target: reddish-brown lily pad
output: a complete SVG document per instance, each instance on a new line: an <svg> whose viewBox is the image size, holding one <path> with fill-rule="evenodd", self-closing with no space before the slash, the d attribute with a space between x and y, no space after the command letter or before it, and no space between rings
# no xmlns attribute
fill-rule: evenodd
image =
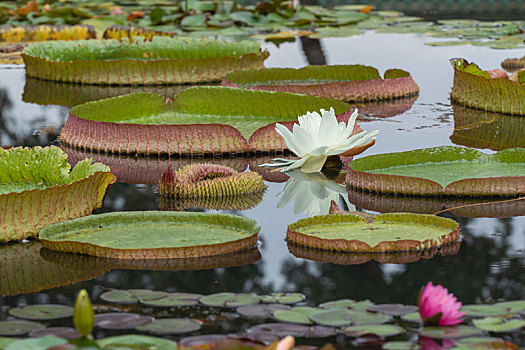
<svg viewBox="0 0 525 350"><path fill-rule="evenodd" d="M99 314L95 315L95 326L103 329L112 330L119 330L130 329L150 323L155 319L150 316L124 312L115 312L113 313L109 313Z"/></svg>
<svg viewBox="0 0 525 350"><path fill-rule="evenodd" d="M372 67L360 65L343 65L325 66L314 65L299 69L287 68L270 68L237 72L226 75L222 82L222 86L229 86L260 90L288 92L326 97L350 102L371 101L390 99L413 95L419 92L419 88L408 72L398 69L387 70L383 79L379 74L378 70Z"/></svg>
<svg viewBox="0 0 525 350"><path fill-rule="evenodd" d="M402 152L375 155L361 158L350 163L345 181L349 185L354 188L374 192L411 195L454 196L514 196L525 193L525 176L521 176L525 170L525 149L518 148L505 150L489 156L477 150L450 146L439 147Z"/></svg>
<svg viewBox="0 0 525 350"><path fill-rule="evenodd" d="M40 234L41 241L46 248L59 251L84 254L108 258L125 259L161 259L198 257L231 253L252 247L257 243L259 228L255 221L237 216L221 214L181 212L166 212L151 211L147 212L112 213L96 215L46 227Z"/></svg>
<svg viewBox="0 0 525 350"><path fill-rule="evenodd" d="M291 129L299 116L309 111L334 108L340 122L348 122L350 115L350 106L340 101L318 97L284 93L248 90L223 87L193 87L180 92L172 102L166 102L162 96L146 93L137 93L83 104L72 108L60 136L62 142L74 147L112 153L139 154L197 155L201 156L215 154L242 154L260 152L284 152L288 149L283 139L275 130L275 123L278 122ZM362 132L356 124L353 133Z"/></svg>
<svg viewBox="0 0 525 350"><path fill-rule="evenodd" d="M369 221L360 216L354 215L336 214L306 218L289 225L287 232L287 240L308 247L327 250L358 252L389 252L422 250L446 244L459 239L459 224L453 220L430 215L399 213L377 215Z"/></svg>

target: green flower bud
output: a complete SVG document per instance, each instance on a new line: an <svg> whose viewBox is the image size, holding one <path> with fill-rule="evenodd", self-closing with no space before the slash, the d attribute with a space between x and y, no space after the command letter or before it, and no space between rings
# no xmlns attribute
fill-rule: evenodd
<svg viewBox="0 0 525 350"><path fill-rule="evenodd" d="M78 294L75 303L73 320L75 328L79 333L83 338L91 333L94 326L94 313L90 299L88 294L86 290L82 289Z"/></svg>

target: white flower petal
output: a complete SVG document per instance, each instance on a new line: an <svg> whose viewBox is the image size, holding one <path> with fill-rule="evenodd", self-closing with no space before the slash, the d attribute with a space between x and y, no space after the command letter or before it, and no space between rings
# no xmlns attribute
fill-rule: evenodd
<svg viewBox="0 0 525 350"><path fill-rule="evenodd" d="M301 170L307 173L318 172L321 170L325 162L326 162L327 156L323 155L321 156L312 156L305 158L306 160L302 166L301 165Z"/></svg>
<svg viewBox="0 0 525 350"><path fill-rule="evenodd" d="M288 128L281 124L277 123L275 127L276 132L283 137L285 143L290 150L292 152L298 156L301 156L295 141L294 135L290 131Z"/></svg>

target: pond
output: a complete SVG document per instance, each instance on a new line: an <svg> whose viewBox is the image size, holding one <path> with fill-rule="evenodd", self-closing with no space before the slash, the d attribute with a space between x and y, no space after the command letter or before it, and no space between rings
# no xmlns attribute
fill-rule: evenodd
<svg viewBox="0 0 525 350"><path fill-rule="evenodd" d="M337 299L371 300L377 303L392 303L415 304L421 287L430 281L444 285L465 304L525 299L525 202L520 201L470 217L469 212L458 210L446 211L438 215L454 219L460 223L462 239L460 246L447 251L394 258L360 254L312 253L287 244L285 237L288 225L316 210L312 198L297 196L284 206L278 205L286 182L286 176L277 182L266 182L268 188L262 201L252 209L240 211L220 211L253 219L261 226L259 247L260 259L257 253L237 257L222 267L220 261L202 265L197 270L191 267L162 271L146 266L99 266L88 270L89 262L81 257L70 263L81 267L83 273L64 270L62 278L45 282L44 273L33 265L38 259L21 259L14 280L0 280L0 320L7 318L6 310L10 307L46 303L72 305L78 291L84 287L96 303L104 303L98 298L105 290L138 288L162 291L207 294L226 292L266 294L272 292L299 292L305 294L310 306ZM496 115L452 105L449 98L453 76L449 58L462 57L487 69L498 68L505 58L523 56L523 50L499 50L476 46L433 47L424 45L430 38L422 34L383 34L367 31L363 35L346 38L302 39L277 45L268 42L261 45L271 53L264 65L271 67L300 67L310 64L364 64L376 67L382 72L390 68L399 68L409 71L421 89L417 98L397 100L389 110L397 113L363 113L358 121L364 131L380 130L376 144L359 157L376 154L447 145L459 145L479 149L486 153L495 153L490 148L503 130L512 130L518 141L525 136L523 117ZM45 105L46 88L26 82L23 66L1 66L0 71L0 139L2 144L18 146L59 145L57 138L68 114L68 106ZM92 154L96 161L108 163L122 174L128 173L127 182L119 182L108 191L103 207L95 213L120 211L159 210L159 199L153 184L170 162L166 159L107 156L102 154ZM377 198L360 196L350 191L349 202L366 213L388 212L404 207L408 211L416 211L427 205L439 211L445 207L454 207L455 203L380 203ZM0 246L0 260L9 256L39 254L38 242ZM249 158L239 157L221 161L240 170L261 162ZM62 263L60 254L47 251L40 253L45 262L43 268ZM214 329L215 333L236 331L240 325L235 323ZM40 287L41 291L30 293Z"/></svg>

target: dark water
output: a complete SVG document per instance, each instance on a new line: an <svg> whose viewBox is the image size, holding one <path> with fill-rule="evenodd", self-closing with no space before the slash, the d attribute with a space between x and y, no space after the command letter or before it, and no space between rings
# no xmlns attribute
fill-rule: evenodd
<svg viewBox="0 0 525 350"><path fill-rule="evenodd" d="M106 288L139 288L207 294L224 291L265 293L269 292L298 291L307 295L309 303L315 304L340 298L369 299L378 303L389 302L415 304L420 287L430 280L445 285L464 303L487 302L502 300L525 299L525 201L487 207L481 211L456 211L440 214L460 222L463 239L460 247L452 247L442 254L418 256L400 256L390 259L380 256L319 254L288 247L284 239L287 225L307 215L294 210L294 203L282 208L276 208L285 183L268 183L268 189L262 201L254 209L231 212L256 220L262 228L260 235L260 261L256 252L249 256L240 256L226 265L253 261L242 266L219 268L206 268L222 262L211 262L200 270L150 271L156 267L138 265L126 270L120 266L103 265L95 267L89 259L79 258L69 264L80 267L68 278L82 282L51 289L51 283L39 282L30 264L40 264L42 258L48 264L68 267L63 258L52 252L40 252L37 258L12 263L18 266L13 273L21 279L35 282L19 283L18 292L26 292L31 288L45 288L40 292L0 298L0 305L17 305L52 302L71 304L78 289L86 288L95 299ZM403 100L381 112L369 112L360 124L363 129L381 131L376 144L362 155L367 155L454 144L478 148L488 153L508 147L520 146L525 136L522 118L489 114L451 106L449 99L453 73L448 58L461 57L477 62L483 68L497 68L502 60L508 57L521 57L524 52L517 50L496 50L472 46L430 47L423 44L430 39L422 35L365 34L361 36L341 39L305 40L283 44L278 47L270 43L263 44L271 54L265 65L272 67L300 67L312 62L331 64L365 64L377 67L382 72L389 68L401 68L411 72L421 91L416 100ZM25 78L23 68L1 67L0 72L0 141L6 145L28 146L56 144L57 133L67 116L68 107L38 105L29 101L44 103L34 96L38 91L24 91ZM119 183L110 189L100 212L160 209L153 185ZM405 209L417 212L433 212L459 204L427 201L396 203L397 197L365 197L350 192L350 201L366 211L375 212ZM113 161L130 182L154 182L167 165L166 160L106 157L98 155L97 160ZM39 250L26 244L1 247L0 259L9 255L7 249ZM239 158L230 161L240 168L247 167L251 159ZM69 270L60 272L65 277L54 285L66 284ZM16 294L17 285L11 286L8 293L3 284L4 294ZM502 139L501 133L512 133L517 137ZM393 110L402 113L389 117ZM488 218L501 215L506 218ZM138 166L142 172L137 176Z"/></svg>

